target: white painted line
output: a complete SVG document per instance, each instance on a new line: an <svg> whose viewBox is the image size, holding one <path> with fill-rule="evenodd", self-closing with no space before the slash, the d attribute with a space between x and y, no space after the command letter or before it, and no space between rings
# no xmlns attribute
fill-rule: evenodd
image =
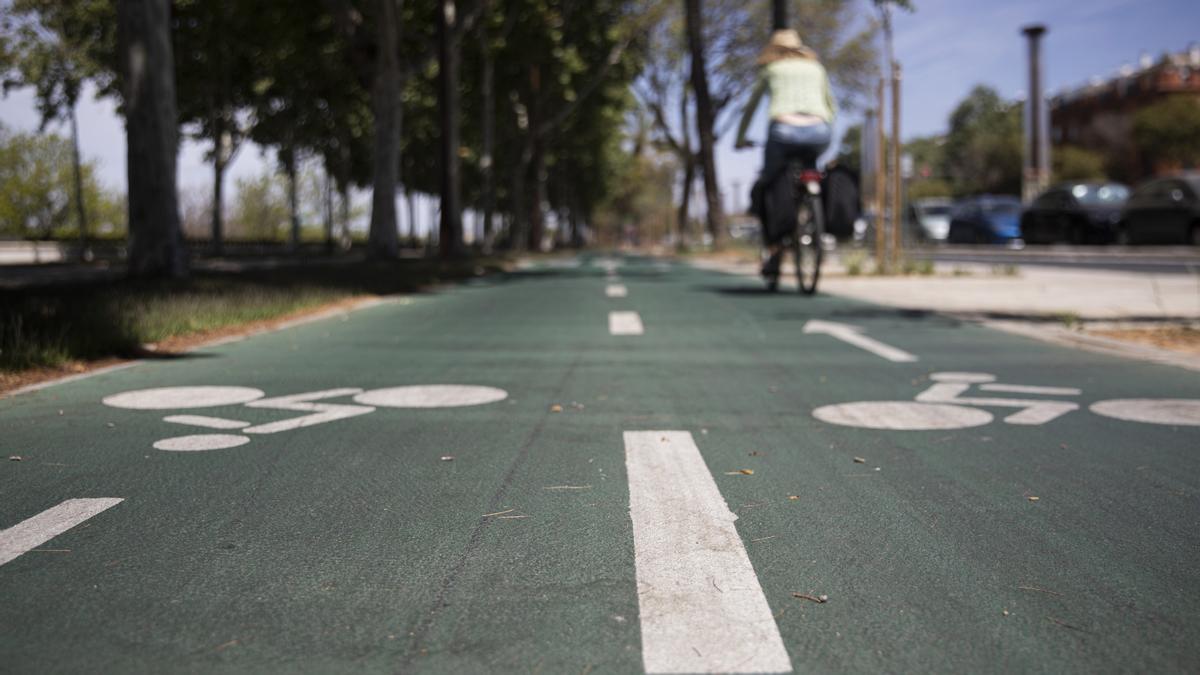
<svg viewBox="0 0 1200 675"><path fill-rule="evenodd" d="M890 346L861 334L861 329L850 325L818 320L811 320L804 325L803 332L807 334L826 334L893 362L917 362L917 357L907 352Z"/></svg>
<svg viewBox="0 0 1200 675"><path fill-rule="evenodd" d="M153 444L154 449L173 452L197 452L238 447L250 442L250 438L245 436L224 434L200 434L164 439L158 441Z"/></svg>
<svg viewBox="0 0 1200 675"><path fill-rule="evenodd" d="M265 395L263 391L253 388L237 386L177 386L130 391L102 398L102 404L112 407L137 410L182 409L212 407L241 404L261 398Z"/></svg>
<svg viewBox="0 0 1200 675"><path fill-rule="evenodd" d="M984 425L992 421L993 415L986 411L958 405L898 401L862 401L819 407L813 411L814 417L824 422L837 425L873 429L900 430L937 430L960 429Z"/></svg>
<svg viewBox="0 0 1200 675"><path fill-rule="evenodd" d="M609 313L608 319L610 334L616 336L631 336L644 334L644 327L638 313L633 311L615 311Z"/></svg>
<svg viewBox="0 0 1200 675"><path fill-rule="evenodd" d="M1079 388L1059 387L1037 386L1017 385L995 384L982 384L980 389L986 391L1022 394L1075 396L1079 395L1083 392Z"/></svg>
<svg viewBox="0 0 1200 675"><path fill-rule="evenodd" d="M37 547L123 501L123 498L95 498L91 499L69 499L8 529L0 530L0 565L6 564L17 557Z"/></svg>
<svg viewBox="0 0 1200 675"><path fill-rule="evenodd" d="M1090 407L1091 411L1102 416L1128 421L1177 426L1200 426L1200 399L1120 399L1097 402Z"/></svg>
<svg viewBox="0 0 1200 675"><path fill-rule="evenodd" d="M1042 425L1079 408L1078 404L1072 402L961 396L970 388L969 384L940 382L931 386L916 397L917 402L930 403L944 403L968 406L1021 408L1023 409L1004 418L1005 423L1021 425Z"/></svg>
<svg viewBox="0 0 1200 675"><path fill-rule="evenodd" d="M635 561L644 666L646 673L791 673L791 663L757 577L734 525L736 518L723 499L689 431L625 431L624 438L635 549Z"/></svg>
<svg viewBox="0 0 1200 675"><path fill-rule="evenodd" d="M242 429L243 433L260 434L268 434L306 427L373 412L376 408L356 405L311 403L311 401L353 395L363 393L361 388L341 388L258 400L247 403L247 407L307 412L312 414Z"/></svg>
<svg viewBox="0 0 1200 675"><path fill-rule="evenodd" d="M370 406L401 408L439 408L473 406L491 403L506 399L508 395L505 390L493 387L469 385L413 385L367 391L356 395L353 401Z"/></svg>
<svg viewBox="0 0 1200 675"><path fill-rule="evenodd" d="M250 425L249 422L199 415L174 415L163 418L165 422L217 429L239 429Z"/></svg>
<svg viewBox="0 0 1200 675"><path fill-rule="evenodd" d="M627 297L628 293L626 286L619 284L608 284L605 291L606 297L613 298L623 298Z"/></svg>

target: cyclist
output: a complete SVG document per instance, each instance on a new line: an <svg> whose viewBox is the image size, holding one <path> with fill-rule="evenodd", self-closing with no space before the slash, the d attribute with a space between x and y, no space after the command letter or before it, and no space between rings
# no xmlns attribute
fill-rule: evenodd
<svg viewBox="0 0 1200 675"><path fill-rule="evenodd" d="M740 149L752 146L745 138L748 128L764 93L770 93L769 115L770 121L762 171L754 190L757 213L762 221L764 242L769 255L762 269L762 275L772 280L778 276L783 248L782 239L792 228L771 228L770 219L783 215L768 213L765 196L784 173L790 159L799 159L811 167L831 142L834 106L827 73L813 50L804 45L795 29L776 30L756 61L761 69L752 94L746 105L738 130L735 148Z"/></svg>

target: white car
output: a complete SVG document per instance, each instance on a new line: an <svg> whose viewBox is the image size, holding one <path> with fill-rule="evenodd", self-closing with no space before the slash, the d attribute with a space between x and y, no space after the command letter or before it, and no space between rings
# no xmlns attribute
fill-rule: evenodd
<svg viewBox="0 0 1200 675"><path fill-rule="evenodd" d="M940 242L945 241L949 233L951 217L952 201L947 198L928 198L915 200L911 203L909 211L909 220L920 237L926 240Z"/></svg>

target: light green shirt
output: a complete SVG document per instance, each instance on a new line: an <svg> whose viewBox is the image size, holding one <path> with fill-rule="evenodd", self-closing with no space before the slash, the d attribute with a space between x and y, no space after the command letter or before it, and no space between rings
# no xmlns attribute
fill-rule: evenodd
<svg viewBox="0 0 1200 675"><path fill-rule="evenodd" d="M815 116L832 125L834 117L834 103L827 73L823 66L815 59L801 58L792 58L774 61L761 69L751 97L745 107L737 136L738 143L744 141L747 130L764 93L770 92L769 115L770 119L789 114L806 114Z"/></svg>

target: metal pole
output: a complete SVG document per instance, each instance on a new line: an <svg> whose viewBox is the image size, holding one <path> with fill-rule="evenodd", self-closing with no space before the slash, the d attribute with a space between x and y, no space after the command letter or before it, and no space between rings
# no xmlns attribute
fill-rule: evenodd
<svg viewBox="0 0 1200 675"><path fill-rule="evenodd" d="M1026 104L1026 133L1025 168L1022 192L1023 200L1029 201L1036 197L1047 185L1049 176L1048 149L1045 136L1046 131L1044 98L1042 88L1041 39L1047 30L1044 25L1036 24L1024 27L1021 32L1027 37L1029 60L1029 88Z"/></svg>
<svg viewBox="0 0 1200 675"><path fill-rule="evenodd" d="M886 240L884 211L886 204L886 142L884 126L885 82L882 77L878 82L877 91L876 139L875 166L875 247L876 269L882 271L885 264Z"/></svg>
<svg viewBox="0 0 1200 675"><path fill-rule="evenodd" d="M787 4L788 0L772 0L772 26L773 30L782 30L788 28L787 13Z"/></svg>
<svg viewBox="0 0 1200 675"><path fill-rule="evenodd" d="M900 261L902 248L901 239L902 228L901 201L901 156L900 135L900 105L901 95L900 91L901 71L900 63L892 61L892 154L891 158L892 168L892 205L891 214L892 236L892 265L898 265Z"/></svg>

